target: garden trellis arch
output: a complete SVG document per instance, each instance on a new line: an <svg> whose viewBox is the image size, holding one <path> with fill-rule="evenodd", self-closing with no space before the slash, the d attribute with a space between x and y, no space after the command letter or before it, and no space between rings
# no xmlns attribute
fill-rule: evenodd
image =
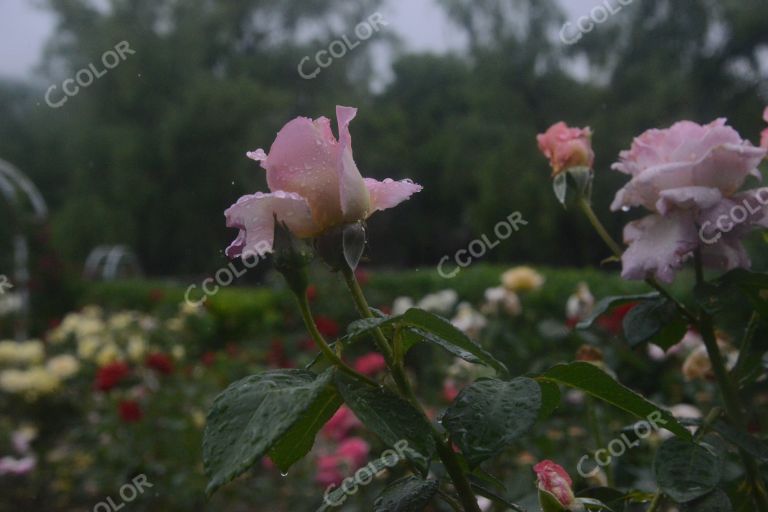
<svg viewBox="0 0 768 512"><path fill-rule="evenodd" d="M20 306L15 330L15 334L18 341L25 339L27 335L29 308L29 276L28 245L25 230L26 221L41 222L48 217L48 207L42 195L32 181L16 167L0 158L0 192L5 200L10 206L12 212L11 225L14 231L13 236L13 260L14 264L12 280L14 287L14 292L20 297Z"/></svg>

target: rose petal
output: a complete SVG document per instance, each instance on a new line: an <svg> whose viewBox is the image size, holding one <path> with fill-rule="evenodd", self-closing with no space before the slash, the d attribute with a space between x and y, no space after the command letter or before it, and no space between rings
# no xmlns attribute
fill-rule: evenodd
<svg viewBox="0 0 768 512"><path fill-rule="evenodd" d="M630 245L622 257L623 270L622 277L626 279L645 279L650 274L654 274L662 281L671 282L687 256L698 246L698 236L691 212L682 211L672 213L664 217L655 214L627 224L624 231L624 241Z"/></svg>
<svg viewBox="0 0 768 512"><path fill-rule="evenodd" d="M706 267L711 268L720 269L726 271L738 268L751 268L751 261L743 245L738 237L730 236L723 236L717 243L710 245L702 245L702 262Z"/></svg>
<svg viewBox="0 0 768 512"><path fill-rule="evenodd" d="M687 161L662 164L642 170L618 193L611 207L614 211L627 206L644 206L650 210L655 210L660 192L664 190L694 186L716 188L724 195L731 195L739 189L748 175L753 174L761 161L765 156L766 150L749 145L726 144L716 147L694 162Z"/></svg>
<svg viewBox="0 0 768 512"><path fill-rule="evenodd" d="M225 211L227 226L241 229L238 236L226 250L225 254L231 258L242 255L244 257L254 254L261 255L272 251L274 232L274 217L285 223L294 235L301 238L310 237L317 231L317 227L312 218L307 201L301 195L280 191L267 194L259 192L241 197L237 202Z"/></svg>
<svg viewBox="0 0 768 512"><path fill-rule="evenodd" d="M349 222L364 219L370 207L370 197L362 177L354 161L351 143L351 135L349 131L349 125L356 115L358 109L351 107L337 106L336 111L339 134L339 162L338 166L341 208L345 221Z"/></svg>
<svg viewBox="0 0 768 512"><path fill-rule="evenodd" d="M371 206L369 215L377 211L393 208L404 201L410 198L410 196L421 191L423 187L407 179L405 180L395 181L388 178L383 181L379 181L371 178L365 178L364 182L370 194L370 198Z"/></svg>
<svg viewBox="0 0 768 512"><path fill-rule="evenodd" d="M271 147L268 156L260 158L262 166L266 169L268 186L272 192L281 191L297 194L306 199L316 224L325 227L340 223L342 216L339 195L338 157L339 153L339 146L332 133L329 119L322 117L314 121L308 118L300 117L289 122L281 129ZM253 158L260 156L255 153L248 155Z"/></svg>
<svg viewBox="0 0 768 512"><path fill-rule="evenodd" d="M680 209L690 209L695 207L700 209L709 208L718 203L723 198L721 193L717 188L701 187L693 186L695 187L684 187L665 190L659 193L660 197L656 204L656 209L663 215L676 207Z"/></svg>

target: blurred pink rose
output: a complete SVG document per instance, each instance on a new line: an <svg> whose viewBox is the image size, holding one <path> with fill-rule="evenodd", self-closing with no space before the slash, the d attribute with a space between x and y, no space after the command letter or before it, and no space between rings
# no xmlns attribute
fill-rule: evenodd
<svg viewBox="0 0 768 512"><path fill-rule="evenodd" d="M315 479L322 486L337 485L341 483L345 474L350 474L366 464L370 450L369 444L361 438L354 437L345 440L341 442L335 453L330 455L323 455L317 458L317 471Z"/></svg>
<svg viewBox="0 0 768 512"><path fill-rule="evenodd" d="M354 369L360 373L367 376L373 376L387 369L386 361L383 356L376 352L371 352L356 359L354 363Z"/></svg>
<svg viewBox="0 0 768 512"><path fill-rule="evenodd" d="M36 466L36 458L33 456L28 456L18 459L8 456L0 458L0 475L24 475L34 470Z"/></svg>
<svg viewBox="0 0 768 512"><path fill-rule="evenodd" d="M299 117L287 123L277 135L268 155L261 149L248 153L248 157L259 162L266 171L269 193L260 192L242 197L225 212L228 227L239 228L239 235L226 251L227 256L232 257L266 253L272 250L274 223L274 216L286 224L293 234L300 238L312 238L333 227L366 219L376 211L392 208L423 188L409 180L395 181L388 179L381 181L362 177L354 161L349 126L358 109L350 107L336 106L339 136L338 141L332 132L329 118L322 117L315 120Z"/></svg>
<svg viewBox="0 0 768 512"><path fill-rule="evenodd" d="M320 485L324 487L332 485L339 485L342 481L344 477L340 469L337 456L334 454L332 455L324 455L317 458L316 465L317 471L315 477L315 481Z"/></svg>
<svg viewBox="0 0 768 512"><path fill-rule="evenodd" d="M568 507L576 500L572 488L572 480L566 471L559 465L550 460L544 460L535 465L533 469L537 476L538 488L546 491L555 496L564 507Z"/></svg>
<svg viewBox="0 0 768 512"><path fill-rule="evenodd" d="M696 249L701 249L705 266L727 270L738 267L750 267L750 261L740 241L745 234L756 227L768 227L768 209L761 199L768 191L761 189L738 193L749 175L760 177L757 167L766 154L765 149L755 147L727 125L724 118L704 126L688 121L679 122L668 129L647 131L635 139L630 150L621 152L620 161L613 165L614 169L631 176L629 183L617 193L611 208L615 210L642 206L654 213L626 225L623 239L629 246L622 257L623 269L622 276L627 279L643 279L652 273L662 281L671 282L677 272ZM729 220L734 208L742 209L748 214L740 223Z"/></svg>
<svg viewBox="0 0 768 512"><path fill-rule="evenodd" d="M591 144L591 130L587 128L570 128L565 122L559 122L551 126L545 133L537 135L537 140L540 151L550 160L550 164L553 170L553 177L571 167L587 166L592 169L594 162L594 154Z"/></svg>
<svg viewBox="0 0 768 512"><path fill-rule="evenodd" d="M346 405L342 405L331 418L322 428L322 432L325 437L329 439L338 440L344 439L354 429L363 425L350 409Z"/></svg>
<svg viewBox="0 0 768 512"><path fill-rule="evenodd" d="M768 149L768 128L767 128L762 132L761 137L761 147ZM764 111L763 115L763 119L768 123L768 106Z"/></svg>

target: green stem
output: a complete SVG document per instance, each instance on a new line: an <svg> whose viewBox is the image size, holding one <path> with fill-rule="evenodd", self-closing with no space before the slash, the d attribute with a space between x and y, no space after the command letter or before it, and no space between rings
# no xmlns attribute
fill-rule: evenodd
<svg viewBox="0 0 768 512"><path fill-rule="evenodd" d="M414 393L401 364L394 360L393 352L390 343L379 328L374 328L374 338L382 351L387 361L394 381L399 391L424 417L431 428L438 455L451 479L465 512L481 512L470 484L451 446L428 418L423 408ZM372 312L352 270L348 268L341 270L359 312L363 318L373 318Z"/></svg>
<svg viewBox="0 0 768 512"><path fill-rule="evenodd" d="M609 247L616 257L621 258L623 251L621 247L615 242L597 216L588 200L581 194L577 202L580 208L604 242Z"/></svg>
<svg viewBox="0 0 768 512"><path fill-rule="evenodd" d="M739 357L731 373L733 375L738 376L744 369L747 363L751 349L752 342L756 333L757 327L759 323L759 315L755 310L751 316L739 347Z"/></svg>
<svg viewBox="0 0 768 512"><path fill-rule="evenodd" d="M341 271L346 283L351 293L357 309L362 318L375 318L368 305L363 292L352 270L348 267ZM389 342L384 335L380 328L377 327L373 330L375 342L387 361L390 365L394 363L394 358L392 349Z"/></svg>
<svg viewBox="0 0 768 512"><path fill-rule="evenodd" d="M727 371L724 359L718 345L715 332L713 317L701 308L700 313L699 328L720 390L727 415L738 428L746 431L747 419L736 388ZM768 512L768 494L762 481L757 463L746 451L740 450L746 471L758 512ZM696 250L694 259L697 285L704 283L703 264L700 250Z"/></svg>
<svg viewBox="0 0 768 512"><path fill-rule="evenodd" d="M606 447L600 421L598 417L598 405L592 397L587 397L586 404L589 424L593 434L596 445L596 451ZM606 474L608 486L612 488L614 481L614 473L612 465L608 465L606 468Z"/></svg>
<svg viewBox="0 0 768 512"><path fill-rule="evenodd" d="M307 329L315 342L320 348L321 351L331 364L335 365L339 370L369 385L378 387L377 383L369 378L359 373L345 363L331 348L327 343L318 329L312 315L306 295L296 296L301 314Z"/></svg>
<svg viewBox="0 0 768 512"><path fill-rule="evenodd" d="M662 501L663 497L663 493L661 491L657 491L647 511L645 512L657 512L660 508Z"/></svg>
<svg viewBox="0 0 768 512"><path fill-rule="evenodd" d="M578 200L578 204L580 208L604 242L611 250L617 258L621 258L623 254L623 250L612 238L593 210L591 205L584 196L580 196ZM654 277L645 278L645 282L674 304L682 315L691 323L696 323L696 316L681 303L674 298Z"/></svg>

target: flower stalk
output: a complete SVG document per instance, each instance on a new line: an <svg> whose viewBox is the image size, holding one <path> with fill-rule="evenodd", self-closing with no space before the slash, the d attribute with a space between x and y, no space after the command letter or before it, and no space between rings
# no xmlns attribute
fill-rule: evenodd
<svg viewBox="0 0 768 512"><path fill-rule="evenodd" d="M451 479L460 501L466 512L480 512L476 497L466 476L449 442L444 439L444 435L437 430L429 419L415 394L399 361L395 360L392 348L382 331L377 326L374 330L374 339L384 355L391 372L394 381L399 391L426 419L432 430L432 437L434 438L438 455ZM372 313L362 290L351 268L344 268L342 273L361 317L366 318L374 318Z"/></svg>

